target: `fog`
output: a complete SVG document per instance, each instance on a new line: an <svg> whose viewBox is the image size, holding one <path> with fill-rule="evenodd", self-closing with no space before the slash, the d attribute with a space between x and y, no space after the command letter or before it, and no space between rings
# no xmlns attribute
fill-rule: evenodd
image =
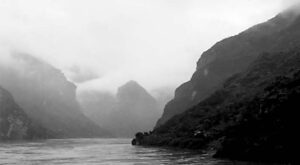
<svg viewBox="0 0 300 165"><path fill-rule="evenodd" d="M284 8L296 2L292 0L229 0L225 1L219 0L200 1L196 0L183 1L177 0L112 0L108 1L100 0L7 0L0 0L0 64L8 64L9 59L7 55L14 51L28 53L38 57L63 71L69 80L77 84L79 91L96 89L115 92L117 88L129 80L136 80L144 87L154 95L158 93L157 89L168 90L172 91L177 86L190 78L196 67L196 62L202 53L220 39L236 34L252 25L262 22L274 16Z"/></svg>
<svg viewBox="0 0 300 165"><path fill-rule="evenodd" d="M41 60L29 55L15 52L11 52L11 56L1 56L5 57L5 61L0 61L0 87L8 91L12 96L16 103L16 106L19 106L20 112L24 111L33 123L34 128L44 128L41 130L37 129L37 134L46 137L49 135L44 130L50 131L49 136L58 138L67 137L82 137L105 136L110 135L107 131L101 128L94 123L82 113L81 108L76 98L76 86L67 80L60 70L57 69ZM3 106L10 105L10 102L5 102L1 105L0 109L1 111ZM15 112L13 108L8 112Z"/></svg>

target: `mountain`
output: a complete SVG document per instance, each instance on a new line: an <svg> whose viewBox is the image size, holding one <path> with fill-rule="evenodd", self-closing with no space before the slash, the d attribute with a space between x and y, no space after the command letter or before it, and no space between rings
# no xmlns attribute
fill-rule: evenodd
<svg viewBox="0 0 300 165"><path fill-rule="evenodd" d="M175 116L149 133L137 133L133 143L134 144L161 146L168 146L195 149L204 149L216 151L215 157L252 161L263 161L292 163L298 160L294 155L296 139L296 132L299 124L297 112L300 107L298 102L300 97L300 47L285 52L273 53L264 53L246 70L227 79L217 91L197 105L192 107L183 113Z"/></svg>
<svg viewBox="0 0 300 165"><path fill-rule="evenodd" d="M134 81L130 81L118 88L116 96L108 93L94 92L87 92L83 93L79 96L82 107L84 107L85 113L88 116L94 121L104 128L112 132L115 136L120 137L131 137L136 131L151 130L154 126L157 119L160 115L159 108L157 101L140 85Z"/></svg>
<svg viewBox="0 0 300 165"><path fill-rule="evenodd" d="M124 85L119 88L117 94L117 102L118 100L117 108L115 112L115 120L119 123L118 127L120 134L125 136L130 137L138 130L142 131L143 130L151 130L154 126L157 119L160 116L158 104L154 98L142 87L138 83L134 81L130 81Z"/></svg>
<svg viewBox="0 0 300 165"><path fill-rule="evenodd" d="M151 91L152 96L155 98L158 103L160 111L162 111L164 108L167 102L168 103L174 96L174 89L171 87L161 87L153 89Z"/></svg>
<svg viewBox="0 0 300 165"><path fill-rule="evenodd" d="M76 99L76 86L72 83L68 81L61 71L55 68L49 64L28 54L18 53L11 53L11 62L7 65L0 65L0 84L12 94L16 101L24 110L29 117L35 122L49 130L56 133L58 138L77 137L93 137L104 136L109 133L95 124L90 120L81 112L80 107Z"/></svg>
<svg viewBox="0 0 300 165"><path fill-rule="evenodd" d="M34 139L47 138L55 135L53 135L45 129L34 123L30 120L26 114L15 102L11 94L6 90L1 87L0 88L0 141L7 140L13 140Z"/></svg>
<svg viewBox="0 0 300 165"><path fill-rule="evenodd" d="M182 106L172 112L171 109L166 109L164 116L168 113L168 118L163 117L154 130L148 133L137 133L131 144L138 145L165 146L194 149L201 149L215 152L214 157L249 161L280 162L292 164L298 161L294 153L296 141L296 132L298 124L297 111L300 108L298 102L300 95L300 17L290 10L284 12L267 22L253 27L238 35L222 41L213 46L210 50L204 53L198 62L198 68L191 80L177 89L175 99L171 101L167 107L174 106L182 102ZM184 107L190 107L183 110Z"/></svg>
<svg viewBox="0 0 300 165"><path fill-rule="evenodd" d="M116 136L114 131L111 127L112 124L116 124L114 120L111 119L111 114L114 109L115 109L117 102L117 101L114 95L110 93L98 91L90 90L92 91L84 91L79 93L78 95L78 99L81 106L84 114L95 123L103 128L110 131L113 136Z"/></svg>
<svg viewBox="0 0 300 165"><path fill-rule="evenodd" d="M293 48L299 45L300 41L300 21L298 8L293 8L281 13L275 17L264 23L255 26L235 36L227 38L217 43L211 48L203 53L197 64L197 69L190 81L186 82L176 89L174 98L166 105L162 116L157 123L157 126L161 125L172 117L185 111L192 106L197 104L212 94L215 90L219 88L224 81L231 76L244 70L263 52L272 52L285 51Z"/></svg>

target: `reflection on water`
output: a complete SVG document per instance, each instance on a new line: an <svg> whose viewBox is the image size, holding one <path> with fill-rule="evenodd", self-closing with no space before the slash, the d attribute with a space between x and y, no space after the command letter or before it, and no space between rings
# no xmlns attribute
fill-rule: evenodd
<svg viewBox="0 0 300 165"><path fill-rule="evenodd" d="M200 154L195 152L169 149L135 146L130 146L130 139L64 139L62 140L50 140L34 142L28 142L10 143L0 144L0 164L11 164L34 165L60 164L79 165L132 165L165 164L202 164L206 165L215 164L235 164L237 163L220 160L210 158L210 156L206 154Z"/></svg>

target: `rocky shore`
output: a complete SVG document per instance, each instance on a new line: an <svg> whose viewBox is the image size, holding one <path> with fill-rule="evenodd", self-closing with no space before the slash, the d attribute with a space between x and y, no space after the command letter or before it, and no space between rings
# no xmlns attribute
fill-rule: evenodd
<svg viewBox="0 0 300 165"><path fill-rule="evenodd" d="M279 162L292 162L297 159L293 156L295 140L295 131L299 123L297 121L297 111L300 107L298 103L300 96L300 52L298 48L287 52L274 53L267 53L260 56L247 70L228 79L219 90L209 97L195 106L183 113L174 117L162 125L147 133L137 133L131 144L136 145L163 146L193 149L199 149L212 150L216 152L215 157L252 161Z"/></svg>

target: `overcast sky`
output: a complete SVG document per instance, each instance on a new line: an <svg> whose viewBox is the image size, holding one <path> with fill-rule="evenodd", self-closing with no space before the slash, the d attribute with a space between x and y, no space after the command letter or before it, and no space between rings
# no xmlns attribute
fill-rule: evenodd
<svg viewBox="0 0 300 165"><path fill-rule="evenodd" d="M238 33L255 24L265 21L274 16L284 8L296 0L159 0L0 0L0 48L29 53L41 58L63 71L69 79L77 83L80 90L92 89L112 90L129 80L136 80L143 86L150 90L163 87L173 88L184 82L189 80L196 67L196 63L202 53L216 42L224 38Z"/></svg>

